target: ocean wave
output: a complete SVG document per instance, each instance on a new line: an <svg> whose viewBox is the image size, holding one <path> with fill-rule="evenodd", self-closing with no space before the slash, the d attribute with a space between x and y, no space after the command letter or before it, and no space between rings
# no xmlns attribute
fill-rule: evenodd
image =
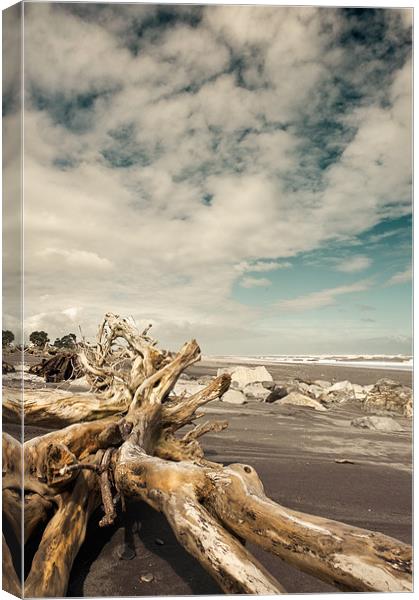
<svg viewBox="0 0 419 600"><path fill-rule="evenodd" d="M410 355L341 355L279 355L217 356L205 357L205 360L215 360L223 362L276 364L309 364L345 366L351 367L377 369L402 370L411 370L413 367L413 357Z"/></svg>

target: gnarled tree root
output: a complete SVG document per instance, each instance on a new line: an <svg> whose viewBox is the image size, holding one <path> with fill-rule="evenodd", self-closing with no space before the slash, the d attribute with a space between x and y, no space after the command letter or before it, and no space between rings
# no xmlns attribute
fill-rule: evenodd
<svg viewBox="0 0 419 600"><path fill-rule="evenodd" d="M412 552L410 546L383 534L362 529L324 518L298 512L282 507L265 496L263 487L254 469L247 465L231 465L223 471L229 481L216 485L216 493L212 495L211 505L222 522L238 535L274 554L300 569L345 591L412 591Z"/></svg>
<svg viewBox="0 0 419 600"><path fill-rule="evenodd" d="M3 434L3 502L5 514L16 537L20 537L21 513L25 511L23 539L27 541L41 522L47 523L24 585L26 595L34 597L65 596L73 562L84 540L89 517L102 501L105 513L100 525L111 524L115 517L114 495L144 501L165 515L181 545L202 564L226 593L278 594L286 590L249 552L239 540L249 540L298 568L343 590L362 591L408 591L412 590L411 547L385 535L282 507L265 496L262 484L252 466L236 464L225 467L207 460L198 439L210 431L222 431L227 422L204 422L183 434L179 430L199 418L198 409L223 394L229 388L230 378L227 374L217 378L204 389L188 397L172 394L175 383L185 368L199 360L200 352L195 340L184 345L177 354L159 351L147 328L140 333L133 324L109 313L99 328L97 344L81 348L80 361L92 387L92 394L72 395L48 391L30 391L24 402L25 420L64 428L30 440L23 447L10 436ZM20 585L7 544L3 539L6 589L19 595ZM20 398L7 391L5 405L7 418L20 420Z"/></svg>

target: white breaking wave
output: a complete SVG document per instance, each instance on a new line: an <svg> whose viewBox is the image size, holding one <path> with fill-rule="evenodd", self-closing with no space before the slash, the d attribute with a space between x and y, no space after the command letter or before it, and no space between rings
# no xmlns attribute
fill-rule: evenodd
<svg viewBox="0 0 419 600"><path fill-rule="evenodd" d="M205 360L213 360L221 362L248 363L279 364L312 364L376 369L400 370L407 371L413 369L413 357L409 355L256 355L254 356L217 356L205 357Z"/></svg>

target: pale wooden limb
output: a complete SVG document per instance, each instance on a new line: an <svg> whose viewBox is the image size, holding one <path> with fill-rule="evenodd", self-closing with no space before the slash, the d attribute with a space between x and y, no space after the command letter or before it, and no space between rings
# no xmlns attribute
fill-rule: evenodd
<svg viewBox="0 0 419 600"><path fill-rule="evenodd" d="M195 498L181 492L177 494L161 495L161 508L169 522L179 542L191 555L195 557L217 582L225 593L232 594L246 594L269 595L284 593L284 589L278 581L244 548L242 544L228 533L198 502Z"/></svg>
<svg viewBox="0 0 419 600"><path fill-rule="evenodd" d="M112 377L112 371L107 368L102 366L100 367L96 366L89 361L85 352L81 352L79 355L79 359L83 368L86 373L95 377L102 378L107 381L108 385L111 383Z"/></svg>
<svg viewBox="0 0 419 600"><path fill-rule="evenodd" d="M162 421L168 423L173 423L174 428L177 429L188 423L199 408L207 403L220 397L228 390L231 382L231 378L229 374L224 374L212 381L207 387L188 398L182 398L181 401L175 399L164 404L162 410Z"/></svg>
<svg viewBox="0 0 419 600"><path fill-rule="evenodd" d="M65 428L39 436L27 441L24 445L25 461L25 465L35 463L34 457L42 453L49 445L54 443L65 445L80 461L90 454L94 454L99 449L105 449L111 445L119 445L123 440L119 425L123 420L118 416L114 416L96 421L71 425Z"/></svg>
<svg viewBox="0 0 419 600"><path fill-rule="evenodd" d="M228 427L228 423L225 419L224 421L208 421L200 424L185 434L182 439L186 443L197 439L210 432L220 432Z"/></svg>
<svg viewBox="0 0 419 600"><path fill-rule="evenodd" d="M173 388L180 374L189 366L200 359L200 348L194 339L184 345L181 349L171 361L156 372L146 378L137 390L129 410L131 411L135 410L141 405L158 403L162 403Z"/></svg>
<svg viewBox="0 0 419 600"><path fill-rule="evenodd" d="M100 483L101 495L105 514L99 522L100 527L111 525L114 521L116 517L116 512L113 500L110 481L109 480L109 473L108 471L112 454L112 449L108 448L105 452L101 464L103 471L100 476Z"/></svg>
<svg viewBox="0 0 419 600"><path fill-rule="evenodd" d="M143 500L165 514L178 540L184 548L196 558L201 564L216 580L226 593L277 594L284 591L282 587L250 554L243 546L226 531L200 504L200 499L207 495L212 484L206 476L203 469L190 463L173 463L138 453L135 460L125 460L117 461L115 472L117 486L126 496Z"/></svg>
<svg viewBox="0 0 419 600"><path fill-rule="evenodd" d="M72 492L67 492L58 497L58 509L46 527L41 542L33 559L30 572L25 582L25 597L61 597L66 595L69 577L74 560L84 540L89 516L98 504L97 483L97 476L91 472L81 472L78 477Z"/></svg>
<svg viewBox="0 0 419 600"><path fill-rule="evenodd" d="M162 424L161 413L164 400L171 390L184 369L198 359L200 355L200 350L195 340L184 345L169 363L145 380L136 393L127 414L126 421L133 424L132 430L128 438L121 447L119 455L121 461L125 461L144 453L152 452L160 435Z"/></svg>
<svg viewBox="0 0 419 600"><path fill-rule="evenodd" d="M186 434L181 438L176 437L172 432L171 428L163 430L157 442L154 450L154 454L159 457L168 460L177 461L188 460L198 462L203 465L217 467L216 463L211 463L204 458L204 452L197 439L212 431L218 432L224 430L228 425L228 421L208 421L197 426Z"/></svg>
<svg viewBox="0 0 419 600"><path fill-rule="evenodd" d="M66 488L77 476L80 470L80 462L85 461L90 454L94 454L99 450L122 443L124 438L119 425L121 421L115 417L104 420L76 425L32 439L24 444L25 469L24 478L24 487L26 492L35 492L46 498L50 498ZM16 486L15 478L7 474L3 479L3 488ZM83 468L89 468L87 465L83 464ZM20 478L18 483L22 485Z"/></svg>
<svg viewBox="0 0 419 600"><path fill-rule="evenodd" d="M345 590L361 591L396 592L413 590L411 570L412 550L410 546L380 533L369 531L324 518L302 513L282 507L266 497L261 483L254 469L247 465L231 465L223 470L223 477L217 472L215 486L217 492L210 497L211 506L223 523L238 535L262 547L302 570Z"/></svg>
<svg viewBox="0 0 419 600"><path fill-rule="evenodd" d="M158 457L166 460L178 462L183 461L188 461L201 462L205 456L202 448L196 440L191 440L188 442L176 437L169 431L164 431L161 435L155 446L154 455Z"/></svg>
<svg viewBox="0 0 419 600"><path fill-rule="evenodd" d="M24 416L26 425L40 425L58 428L70 424L101 419L116 414L124 412L128 409L130 397L121 395L115 395L109 398L87 393L79 394L73 394L60 390L26 390L24 396ZM3 388L3 418L5 422L17 422L22 406L21 392L15 389Z"/></svg>
<svg viewBox="0 0 419 600"><path fill-rule="evenodd" d="M111 313L107 313L99 329L96 347L91 347L86 344L82 345L79 357L94 389L98 391L115 391L117 380L119 380L119 393L129 393L133 395L141 383L156 370L160 368L167 358L167 354L155 348L156 342L147 335L148 329L140 333L134 325L127 320ZM131 372L126 374L117 367L125 357L130 357L131 367ZM120 345L120 338L128 344L128 348ZM115 350L115 345L120 347Z"/></svg>
<svg viewBox="0 0 419 600"><path fill-rule="evenodd" d="M150 345L150 344L154 345L154 340L145 334L140 334L138 330L130 323L126 319L112 313L107 313L105 316L105 325L109 330L108 340L112 343L118 337L125 339L131 348L135 350L138 354L143 355Z"/></svg>

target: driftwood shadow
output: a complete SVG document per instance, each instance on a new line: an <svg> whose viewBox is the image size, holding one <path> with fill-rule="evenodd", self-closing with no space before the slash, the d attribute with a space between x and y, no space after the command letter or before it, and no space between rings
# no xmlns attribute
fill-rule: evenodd
<svg viewBox="0 0 419 600"><path fill-rule="evenodd" d="M76 558L71 572L67 596L72 597L92 596L94 594L86 590L86 580L95 561L108 561L103 551L107 544L111 545L113 554L117 552L120 545L120 540L124 539L130 548L135 548L136 555L133 560L121 561L121 570L109 568L109 576L122 595L161 595L161 582L144 585L144 593L134 589L133 580L139 580L141 572L149 571L158 576L162 572L174 572L184 583L183 589L165 590L163 595L178 595L179 593L197 595L222 594L222 590L194 558L187 553L177 541L165 517L142 502L128 502L126 508L126 514L122 513L119 505L118 516L113 526L100 528L98 524L103 514L101 509L97 510L90 520L86 534L86 539ZM125 580L123 573L128 566L132 572L131 580ZM147 568L150 556L158 564L158 568ZM138 569L139 562L145 566ZM122 535L117 535L123 527Z"/></svg>

